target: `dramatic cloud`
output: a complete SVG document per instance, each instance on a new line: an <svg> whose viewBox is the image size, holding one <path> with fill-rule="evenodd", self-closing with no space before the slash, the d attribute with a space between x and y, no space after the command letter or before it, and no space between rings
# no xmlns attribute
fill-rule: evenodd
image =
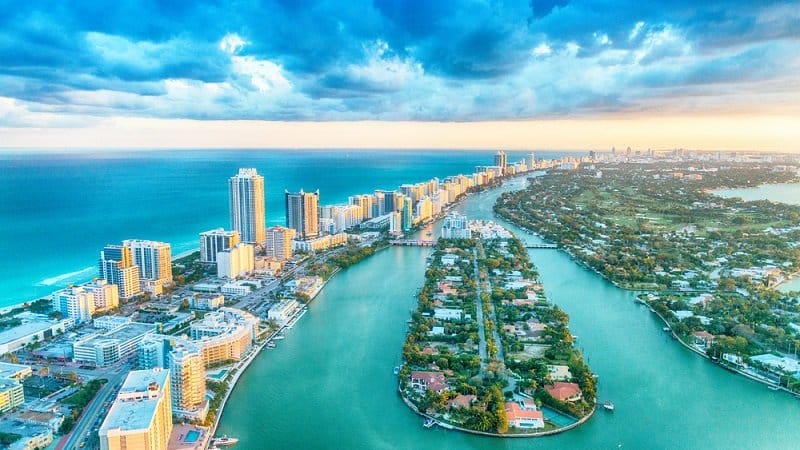
<svg viewBox="0 0 800 450"><path fill-rule="evenodd" d="M601 0L514 0L502 2L478 2L467 0L308 0L212 2L115 1L55 2L31 0L4 4L0 20L0 127L80 126L107 117L296 120L416 120L461 121L603 115L645 111L711 112L776 107L783 111L800 109L800 5L787 1Z"/></svg>

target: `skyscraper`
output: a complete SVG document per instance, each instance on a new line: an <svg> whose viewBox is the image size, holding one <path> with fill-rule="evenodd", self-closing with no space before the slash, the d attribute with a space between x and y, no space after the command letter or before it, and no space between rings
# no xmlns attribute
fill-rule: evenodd
<svg viewBox="0 0 800 450"><path fill-rule="evenodd" d="M534 170L536 166L536 163L534 151L529 154L529 160L528 164L529 170Z"/></svg>
<svg viewBox="0 0 800 450"><path fill-rule="evenodd" d="M505 174L505 172L507 164L507 156L505 152L501 150L499 150L494 156L494 166L496 166L500 167L503 174Z"/></svg>
<svg viewBox="0 0 800 450"><path fill-rule="evenodd" d="M296 235L296 231L295 229L277 226L267 229L266 234L266 256L273 257L279 261L284 261L290 259L293 253L293 241Z"/></svg>
<svg viewBox="0 0 800 450"><path fill-rule="evenodd" d="M313 192L305 192L301 189L298 193L291 193L285 190L286 220L286 226L295 230L298 238L303 239L313 238L319 236L319 191Z"/></svg>
<svg viewBox="0 0 800 450"><path fill-rule="evenodd" d="M231 228L239 233L242 242L261 244L265 243L265 209L264 180L262 176L258 175L255 168L240 168L238 174L229 179L229 200L231 219Z"/></svg>
<svg viewBox="0 0 800 450"><path fill-rule="evenodd" d="M139 267L140 280L146 280L159 281L163 283L172 283L171 248L169 243L145 240L123 240L123 246L128 247L133 258L133 263Z"/></svg>
<svg viewBox="0 0 800 450"><path fill-rule="evenodd" d="M161 368L169 370L170 379L172 415L203 420L206 412L205 392L206 388L205 379L205 368L201 349L196 343L187 339L168 335L152 334L144 337L138 345L138 364L140 369L148 369Z"/></svg>
<svg viewBox="0 0 800 450"><path fill-rule="evenodd" d="M402 216L402 227L405 232L411 229L413 224L413 203L411 198L403 196L403 203Z"/></svg>
<svg viewBox="0 0 800 450"><path fill-rule="evenodd" d="M101 278L109 283L116 284L119 288L119 296L123 299L129 299L141 293L139 274L139 267L133 263L133 259L131 249L127 247L118 245L107 245L100 254L99 267L99 274Z"/></svg>
<svg viewBox="0 0 800 450"><path fill-rule="evenodd" d="M226 231L221 228L215 229L200 233L200 253L201 261L205 263L215 263L217 253L235 246L240 242L239 232L234 230L230 231Z"/></svg>

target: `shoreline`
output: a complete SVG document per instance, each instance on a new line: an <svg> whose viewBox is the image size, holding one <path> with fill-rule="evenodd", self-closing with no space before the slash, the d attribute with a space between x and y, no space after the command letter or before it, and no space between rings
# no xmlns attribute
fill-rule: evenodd
<svg viewBox="0 0 800 450"><path fill-rule="evenodd" d="M738 368L713 361L709 356L682 340L674 331L671 324L648 303L645 301L643 304L647 306L650 311L658 316L670 330L670 333L675 340L684 347L718 366L770 387L783 391L796 398L800 398L800 394L789 390L768 380L761 378L740 370ZM599 271L591 267L582 260L574 255L570 250L559 246L558 251L562 251L569 256L571 260L586 269L595 273L607 282L619 289L633 293L659 294L672 292L669 290L635 289L626 287L619 284ZM529 230L519 225L512 219L501 214L494 213L496 216L508 221L516 226L516 227L526 231L535 232L535 230ZM800 275L800 271L797 271L781 283L773 287L774 290L780 285L793 279ZM686 293L693 292L708 292L706 291L681 291Z"/></svg>
<svg viewBox="0 0 800 450"><path fill-rule="evenodd" d="M588 414L569 425L555 429L536 433L518 433L508 434L492 433L465 428L442 421L422 412L409 400L403 395L399 383L398 386L398 394L406 405L416 414L426 419L433 420L435 425L439 426L447 430L454 430L480 436L498 438L528 438L545 437L559 434L573 429L583 424L591 418L596 411L597 407L596 400L594 406ZM558 411L562 414L568 414Z"/></svg>
<svg viewBox="0 0 800 450"><path fill-rule="evenodd" d="M260 355L266 345L273 340L276 335L288 327L285 325L267 338L252 350L252 354L248 355L243 366L239 367L233 377L229 382L229 387L217 411L214 423L209 428L210 435L212 439L216 433L224 413L224 409L230 396L235 388L240 376L246 371L259 354ZM333 279L343 268L338 266L323 283L315 295L311 298L298 315L302 315L302 311L310 305L318 296L323 290L329 281ZM443 218L448 212L461 203L467 198L469 193L466 193L451 204L448 209L429 222L430 225ZM379 252L393 246L389 245L378 249L371 255L358 261L352 265L357 265L373 256ZM492 185L483 190L476 193L499 187L504 184L504 182L497 185ZM506 180L518 179L519 175L510 177Z"/></svg>

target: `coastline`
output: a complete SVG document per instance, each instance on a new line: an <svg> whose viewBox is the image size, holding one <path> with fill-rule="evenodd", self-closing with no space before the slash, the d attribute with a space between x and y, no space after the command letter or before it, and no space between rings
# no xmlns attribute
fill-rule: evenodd
<svg viewBox="0 0 800 450"><path fill-rule="evenodd" d="M261 352L266 345L273 340L273 338L288 326L284 325L251 350L251 354L238 365L236 372L233 377L229 382L229 387L216 413L214 422L209 428L210 436L214 436L224 413L224 409L231 394L234 390L241 374L245 372L250 365ZM432 224L441 219L453 208L465 200L469 193L465 193L450 205L428 224ZM305 307L311 304L323 290L329 281L333 279L342 269L338 266L323 283L317 292L308 302ZM358 264L383 250L391 247L391 245L379 248L371 255L358 261L353 265ZM503 183L497 186L493 185L487 186L487 190L501 186ZM507 180L513 180L520 176L507 177Z"/></svg>

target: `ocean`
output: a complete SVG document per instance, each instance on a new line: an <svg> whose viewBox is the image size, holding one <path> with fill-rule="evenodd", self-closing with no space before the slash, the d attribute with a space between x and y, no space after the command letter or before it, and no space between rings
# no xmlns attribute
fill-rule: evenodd
<svg viewBox="0 0 800 450"><path fill-rule="evenodd" d="M87 281L97 275L96 263L102 246L128 239L148 239L170 242L173 255L198 247L198 232L218 227L229 228L227 181L241 167L255 167L265 178L267 226L285 224L283 190L320 190L320 205L346 202L349 195L372 192L376 189L393 189L402 184L474 171L476 165L492 165L494 151L379 150L174 150L170 151L106 151L54 152L0 151L0 245L0 307L39 298L71 283ZM526 157L529 152L507 152L509 163ZM538 158L555 158L566 154L562 152L536 152Z"/></svg>

